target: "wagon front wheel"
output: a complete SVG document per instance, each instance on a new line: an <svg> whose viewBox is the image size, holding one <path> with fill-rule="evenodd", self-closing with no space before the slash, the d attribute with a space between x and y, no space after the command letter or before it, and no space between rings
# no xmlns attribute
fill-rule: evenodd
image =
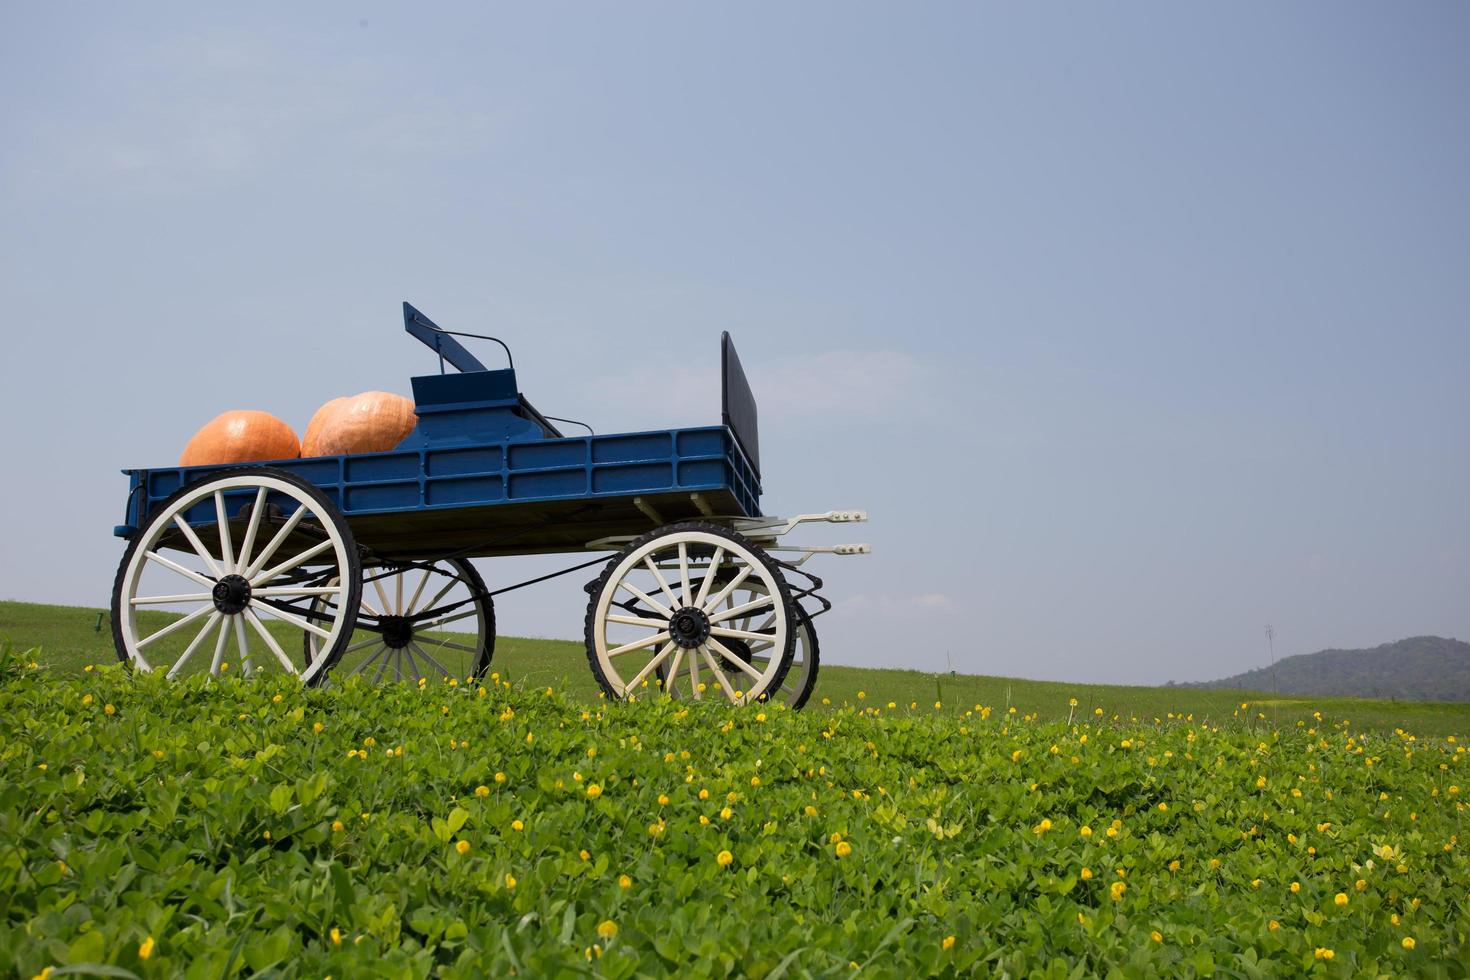
<svg viewBox="0 0 1470 980"><path fill-rule="evenodd" d="M689 698L701 700L708 696L738 705L764 699L778 690L791 665L797 616L784 577L763 550L741 535L715 524L692 522L664 526L635 540L610 562L592 588L585 626L586 651L594 675L608 696L625 699L662 684L684 685ZM731 606L728 600L748 583L757 587L749 601ZM740 655L755 643L764 655L760 658Z"/></svg>
<svg viewBox="0 0 1470 980"><path fill-rule="evenodd" d="M232 658L247 672L262 666L297 676L307 684L317 683L351 637L359 602L360 564L353 533L333 503L315 486L283 470L258 467L223 471L180 488L149 516L122 556L112 595L113 638L119 659L140 671L165 670L170 678L186 672L224 673ZM285 652L301 648L303 634L316 638L320 655L305 664Z"/></svg>

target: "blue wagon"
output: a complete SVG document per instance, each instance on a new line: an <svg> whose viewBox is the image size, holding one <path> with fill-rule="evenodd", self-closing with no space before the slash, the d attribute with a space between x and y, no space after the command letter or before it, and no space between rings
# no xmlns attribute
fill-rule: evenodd
<svg viewBox="0 0 1470 980"><path fill-rule="evenodd" d="M444 330L405 302L405 328L435 352L439 372L412 378L418 425L391 451L218 466L130 469L125 521L114 532L128 541L113 590L112 623L118 657L135 669L180 672L280 669L314 685L357 673L378 681L477 677L489 670L495 639L494 596L549 578L602 565L591 583L584 630L589 666L608 697L625 698L660 689L677 698L720 697L736 704L778 697L799 708L812 690L819 656L813 619L831 606L819 593L822 582L801 567L816 553L865 554L866 545L806 547L783 544L784 535L806 522L863 522L860 510L777 517L762 515L757 407L728 333L722 337L722 419L719 425L632 433L567 435L555 423L582 425L539 413L518 389L514 368L489 370L455 338L484 336ZM531 581L490 590L471 559L524 554L574 552L598 556Z"/></svg>

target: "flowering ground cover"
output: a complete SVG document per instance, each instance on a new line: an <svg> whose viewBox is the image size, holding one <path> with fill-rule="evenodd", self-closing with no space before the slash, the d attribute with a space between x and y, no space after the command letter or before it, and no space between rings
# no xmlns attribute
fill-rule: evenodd
<svg viewBox="0 0 1470 980"><path fill-rule="evenodd" d="M1461 739L1363 731L1328 710L1276 729L1252 706L1216 723L1184 715L1140 722L1105 705L1059 705L1054 722L986 703L939 711L907 711L873 691L850 707L796 714L780 707L590 702L503 681L307 690L284 678L167 681L110 667L62 674L12 659L0 671L0 972L22 975L217 976L752 975L1281 976L1466 975L1470 872L1463 846L1467 768Z"/></svg>

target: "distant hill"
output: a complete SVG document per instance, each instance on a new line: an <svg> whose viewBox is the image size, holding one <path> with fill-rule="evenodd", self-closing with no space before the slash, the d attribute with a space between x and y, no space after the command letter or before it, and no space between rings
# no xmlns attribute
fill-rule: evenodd
<svg viewBox="0 0 1470 980"><path fill-rule="evenodd" d="M1431 701L1470 701L1470 643L1433 636L1418 636L1368 649L1348 650L1331 649L1279 659L1273 672L1269 666L1215 681L1183 684L1178 686L1211 689L1231 688L1292 694Z"/></svg>

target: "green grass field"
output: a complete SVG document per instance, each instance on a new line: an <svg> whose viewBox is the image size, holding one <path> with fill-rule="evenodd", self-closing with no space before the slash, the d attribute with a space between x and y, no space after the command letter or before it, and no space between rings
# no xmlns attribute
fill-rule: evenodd
<svg viewBox="0 0 1470 980"><path fill-rule="evenodd" d="M1093 718L1100 707L1106 720L1150 722L1180 716L1218 723L1245 721L1258 726L1291 727L1314 724L1316 712L1366 730L1392 731L1397 728L1428 736L1470 735L1470 704L1277 697L1257 692L1075 684L978 675L956 675L824 665L808 709L819 711L853 705L903 713L936 711L962 713L981 705L1042 721ZM0 601L0 639L20 650L38 649L37 658L48 670L78 672L86 665L116 662L109 625L99 609ZM517 684L537 688L550 686L578 700L593 701L599 696L580 642L500 636L491 668ZM181 650L185 639L171 637L163 643L175 642Z"/></svg>

